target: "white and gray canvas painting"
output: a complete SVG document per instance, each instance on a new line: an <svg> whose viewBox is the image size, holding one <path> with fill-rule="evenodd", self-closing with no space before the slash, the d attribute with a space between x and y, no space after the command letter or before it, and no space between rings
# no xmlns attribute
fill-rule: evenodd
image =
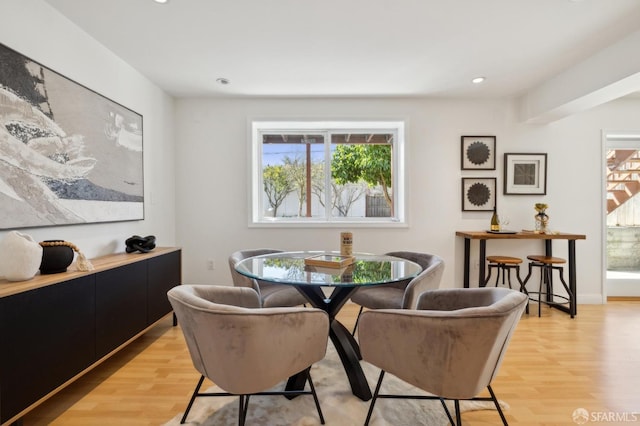
<svg viewBox="0 0 640 426"><path fill-rule="evenodd" d="M0 229L130 220L144 219L142 116L51 70L0 44Z"/></svg>

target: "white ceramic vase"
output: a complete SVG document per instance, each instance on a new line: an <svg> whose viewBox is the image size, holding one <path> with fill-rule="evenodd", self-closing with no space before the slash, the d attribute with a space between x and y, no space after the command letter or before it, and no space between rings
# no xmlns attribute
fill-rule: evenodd
<svg viewBox="0 0 640 426"><path fill-rule="evenodd" d="M42 260L42 248L39 243L33 240L31 236L15 231L10 231L0 243L0 276L10 281L21 281L28 280L34 277L38 270Z"/></svg>

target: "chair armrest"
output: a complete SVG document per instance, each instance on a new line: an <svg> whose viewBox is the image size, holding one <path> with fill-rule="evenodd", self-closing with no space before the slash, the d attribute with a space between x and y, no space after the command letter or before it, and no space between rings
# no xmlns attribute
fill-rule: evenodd
<svg viewBox="0 0 640 426"><path fill-rule="evenodd" d="M515 290L503 288L456 288L452 289L439 289L422 293L418 298L415 309L422 310L452 311L470 308L484 307L497 304L493 307L503 309L505 304L517 305L527 298L523 294Z"/></svg>
<svg viewBox="0 0 640 426"><path fill-rule="evenodd" d="M214 285L194 285L190 286L183 286L184 289L190 287L194 297L191 302L195 305L202 305L202 301L198 303L198 298L204 299L209 302L221 305L229 305L230 307L257 308L261 307L260 302L259 294L251 288ZM222 306L216 306L215 309L220 309ZM213 306L205 306L209 308L213 308Z"/></svg>
<svg viewBox="0 0 640 426"><path fill-rule="evenodd" d="M402 303L402 308L407 309L415 309L419 298L421 294L427 291L438 289L440 285L445 266L444 262L437 257L434 264L426 270L420 273L419 275L409 282L406 288Z"/></svg>

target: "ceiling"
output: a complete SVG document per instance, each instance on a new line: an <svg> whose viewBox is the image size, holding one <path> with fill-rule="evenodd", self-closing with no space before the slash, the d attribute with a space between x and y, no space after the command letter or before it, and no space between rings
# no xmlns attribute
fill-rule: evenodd
<svg viewBox="0 0 640 426"><path fill-rule="evenodd" d="M630 0L235 0L169 0L164 6L151 0L44 0L83 30L169 93L178 97L224 96L412 96L498 98L523 95L551 77L587 58L640 28L640 0ZM483 84L472 84L471 79L478 76L487 77ZM231 80L227 86L216 82L219 77Z"/></svg>

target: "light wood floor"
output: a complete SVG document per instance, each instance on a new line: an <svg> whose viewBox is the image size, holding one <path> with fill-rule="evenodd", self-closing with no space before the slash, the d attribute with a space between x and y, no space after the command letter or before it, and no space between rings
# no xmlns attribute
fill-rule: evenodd
<svg viewBox="0 0 640 426"><path fill-rule="evenodd" d="M543 316L538 319L536 304L531 305L532 313L521 320L515 333L498 376L492 385L498 397L511 406L505 413L510 424L535 425L575 425L571 414L578 408L585 408L592 415L622 415L637 412L636 419L640 423L640 341L638 329L640 322L640 301L616 301L603 305L580 305L577 317L572 320L566 314L543 307ZM179 327L171 327L171 318L167 317L145 335L29 413L23 420L23 425L160 425L183 411L199 376L193 368ZM470 425L491 425L500 424L496 411L463 413L463 423ZM339 317L349 328L354 322L357 306L348 304Z"/></svg>

